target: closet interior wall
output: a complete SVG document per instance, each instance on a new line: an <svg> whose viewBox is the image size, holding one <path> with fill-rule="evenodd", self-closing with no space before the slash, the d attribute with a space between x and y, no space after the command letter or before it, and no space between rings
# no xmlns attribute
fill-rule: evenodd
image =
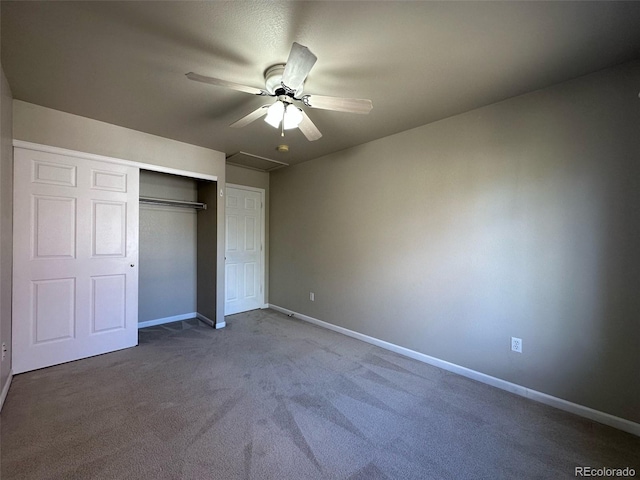
<svg viewBox="0 0 640 480"><path fill-rule="evenodd" d="M197 211L197 217L198 224L197 231L197 305L198 318L213 326L219 328L225 325L216 324L217 293L217 255L216 246L217 232L217 216L218 186L217 182L198 181L198 202L207 204L207 209Z"/></svg>
<svg viewBox="0 0 640 480"><path fill-rule="evenodd" d="M145 326L196 317L199 310L206 310L210 315L202 314L215 320L215 263L216 241L215 230L216 214L215 195L209 209L198 212L192 208L140 204L139 263L139 323ZM208 188L216 189L216 183L197 180L190 178L149 171L140 170L140 197L147 197L195 202L204 200L199 199L199 188L205 197ZM206 286L199 287L201 292L211 292L212 299L198 300L198 280L206 281ZM213 314L208 310L213 303ZM213 237L211 233L211 222L213 222Z"/></svg>

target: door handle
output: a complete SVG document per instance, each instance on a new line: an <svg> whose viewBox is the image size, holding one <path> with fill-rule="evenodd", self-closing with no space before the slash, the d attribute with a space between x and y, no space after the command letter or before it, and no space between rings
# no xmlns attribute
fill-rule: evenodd
<svg viewBox="0 0 640 480"><path fill-rule="evenodd" d="M130 267L134 267L135 265L134 264L130 264Z"/></svg>

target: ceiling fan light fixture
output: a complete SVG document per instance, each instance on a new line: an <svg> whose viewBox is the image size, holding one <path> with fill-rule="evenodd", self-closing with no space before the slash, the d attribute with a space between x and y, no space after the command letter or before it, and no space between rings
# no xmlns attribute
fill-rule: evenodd
<svg viewBox="0 0 640 480"><path fill-rule="evenodd" d="M284 103L278 100L268 108L266 117L264 121L275 128L278 128L283 118L285 111L285 107Z"/></svg>
<svg viewBox="0 0 640 480"><path fill-rule="evenodd" d="M297 128L303 119L303 115L301 109L289 103L279 100L267 108L267 115L264 121L275 128L279 127L281 122L283 122L282 127L285 130Z"/></svg>
<svg viewBox="0 0 640 480"><path fill-rule="evenodd" d="M302 121L303 117L301 110L297 107L291 104L287 104L285 108L284 118L283 122L284 122L283 128L286 130L290 129L297 128Z"/></svg>

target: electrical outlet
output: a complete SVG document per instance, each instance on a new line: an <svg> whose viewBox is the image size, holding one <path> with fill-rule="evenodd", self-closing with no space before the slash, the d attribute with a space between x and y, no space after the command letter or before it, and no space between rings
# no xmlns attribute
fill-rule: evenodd
<svg viewBox="0 0 640 480"><path fill-rule="evenodd" d="M511 337L511 350L515 352L522 353L522 339L514 337Z"/></svg>
<svg viewBox="0 0 640 480"><path fill-rule="evenodd" d="M310 301L315 301L315 293L310 291L309 296Z"/></svg>
<svg viewBox="0 0 640 480"><path fill-rule="evenodd" d="M5 359L7 351L7 348L6 343L2 343L1 348L2 351L1 356L2 359Z"/></svg>

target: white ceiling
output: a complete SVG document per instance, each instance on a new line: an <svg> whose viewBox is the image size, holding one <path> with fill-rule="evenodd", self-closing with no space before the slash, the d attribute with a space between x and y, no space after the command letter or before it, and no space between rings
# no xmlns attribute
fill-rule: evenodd
<svg viewBox="0 0 640 480"><path fill-rule="evenodd" d="M17 2L1 1L1 34L2 64L16 99L233 154L242 151L294 164L493 103L640 57L640 2L399 2L337 1L129 2ZM315 142L308 142L298 130L287 132L284 142L291 146L288 154L277 153L275 147L283 142L277 130L259 120L242 129L232 129L227 126L266 102L265 98L187 80L184 74L190 71L260 88L264 87L263 72L273 64L285 62L293 40L308 47L319 58L305 85L305 93L372 99L374 107L369 116L307 109L308 114L325 136Z"/></svg>

